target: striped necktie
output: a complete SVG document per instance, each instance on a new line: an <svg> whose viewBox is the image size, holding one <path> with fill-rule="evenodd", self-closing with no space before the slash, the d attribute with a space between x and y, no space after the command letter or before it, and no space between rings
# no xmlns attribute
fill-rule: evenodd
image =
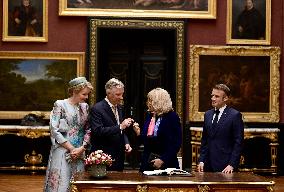
<svg viewBox="0 0 284 192"><path fill-rule="evenodd" d="M121 124L119 122L119 115L118 117L117 107L113 105L112 108L112 110L114 114L115 118L117 122L117 124Z"/></svg>

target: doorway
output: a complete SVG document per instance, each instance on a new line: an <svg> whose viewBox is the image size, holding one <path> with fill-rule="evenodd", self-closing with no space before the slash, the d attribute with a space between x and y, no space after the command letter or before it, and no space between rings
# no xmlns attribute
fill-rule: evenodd
<svg viewBox="0 0 284 192"><path fill-rule="evenodd" d="M93 96L91 96L91 104L101 100L105 97L105 92L104 85L110 78L114 77L120 80L125 84L124 107L126 116L131 117L143 127L145 113L147 109L146 104L147 93L154 88L161 87L167 90L170 94L173 102L173 106L182 119L183 71L183 30L178 30L180 25L165 25L166 21L153 21L151 25L147 24L148 21L136 21L126 20L122 21L104 20L90 20L90 49L89 53L90 71L90 80L94 85L96 90ZM136 137L133 131L129 130L127 133L133 148L133 153L126 158L126 168L138 168L140 159L141 149Z"/></svg>
<svg viewBox="0 0 284 192"><path fill-rule="evenodd" d="M100 100L105 97L105 90L104 85L110 78L114 77L120 80L125 84L124 105L126 116L132 116L139 124L143 123L146 106L146 101L147 93L154 88L161 87L169 91L172 96L173 103L175 104L175 53L175 30L169 30L127 29L116 29L104 28L99 30L98 55L98 68L97 78L99 83L97 87L98 88L97 99Z"/></svg>

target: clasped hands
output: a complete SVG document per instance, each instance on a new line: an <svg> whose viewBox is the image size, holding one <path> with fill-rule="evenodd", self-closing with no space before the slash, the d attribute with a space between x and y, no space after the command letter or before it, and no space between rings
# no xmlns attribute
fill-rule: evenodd
<svg viewBox="0 0 284 192"><path fill-rule="evenodd" d="M82 155L85 150L85 149L82 145L81 147L75 148L74 147L71 151L70 149L70 155L73 161L74 160L75 160L82 156Z"/></svg>

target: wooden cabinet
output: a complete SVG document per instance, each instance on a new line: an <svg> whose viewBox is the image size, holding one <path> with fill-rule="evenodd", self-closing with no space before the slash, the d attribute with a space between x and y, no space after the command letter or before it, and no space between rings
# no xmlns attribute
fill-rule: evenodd
<svg viewBox="0 0 284 192"><path fill-rule="evenodd" d="M277 128L245 128L244 133L244 146L240 162L240 171L277 174L278 170L277 161L278 155L277 155L279 143L278 142L278 134L281 130ZM191 136L192 154L192 169L195 170L197 165L200 151L202 132L202 127L190 127Z"/></svg>
<svg viewBox="0 0 284 192"><path fill-rule="evenodd" d="M99 192L103 191L112 192L209 192L214 191L225 192L269 192L273 191L274 181L269 181L263 177L248 173L235 173L231 174L215 173L194 173L191 177L183 176L146 176L136 172L108 172L106 177L103 179L94 179L87 174L81 175L75 179L72 183L72 192Z"/></svg>
<svg viewBox="0 0 284 192"><path fill-rule="evenodd" d="M45 171L46 169L51 144L50 139L49 126L28 126L6 125L0 125L0 149L2 153L0 159L0 170L14 170L33 171L31 172L40 171Z"/></svg>

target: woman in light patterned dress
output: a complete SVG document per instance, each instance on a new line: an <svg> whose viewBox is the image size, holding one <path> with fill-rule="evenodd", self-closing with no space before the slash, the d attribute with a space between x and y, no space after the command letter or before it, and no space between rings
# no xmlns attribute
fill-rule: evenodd
<svg viewBox="0 0 284 192"><path fill-rule="evenodd" d="M85 77L79 77L70 81L68 90L70 97L63 100L57 100L54 104L54 106L50 116L50 128L51 142L52 144L47 169L44 190L46 192L66 192L70 191L70 180L76 173L84 171L84 152L89 146L91 133L88 124L88 104L85 102L93 88L91 84L87 81Z"/></svg>

